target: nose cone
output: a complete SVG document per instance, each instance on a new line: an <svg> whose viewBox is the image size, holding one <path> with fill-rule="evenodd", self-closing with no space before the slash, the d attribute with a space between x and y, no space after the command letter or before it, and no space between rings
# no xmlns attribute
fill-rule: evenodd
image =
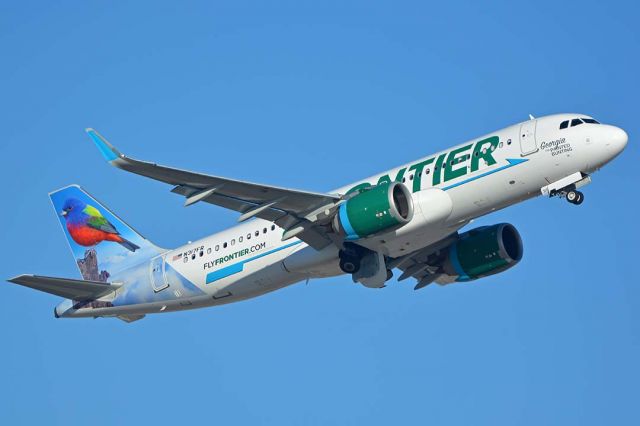
<svg viewBox="0 0 640 426"><path fill-rule="evenodd" d="M627 145L628 139L628 135L623 129L613 126L608 129L607 141L607 145L611 153L614 157L621 153Z"/></svg>

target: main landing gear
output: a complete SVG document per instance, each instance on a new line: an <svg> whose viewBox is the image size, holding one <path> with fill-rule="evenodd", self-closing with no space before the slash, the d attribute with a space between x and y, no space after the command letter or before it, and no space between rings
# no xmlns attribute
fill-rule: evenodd
<svg viewBox="0 0 640 426"><path fill-rule="evenodd" d="M584 199L584 196L582 192L575 190L569 190L568 192L567 190L565 197L568 202L577 205L583 204L582 203Z"/></svg>
<svg viewBox="0 0 640 426"><path fill-rule="evenodd" d="M392 271L387 268L385 256L380 251L374 251L359 245L349 242L344 242L342 248L339 252L339 266L343 272L351 275L353 281L361 283L364 286L370 288L381 288L385 286L385 282L389 280L393 275Z"/></svg>

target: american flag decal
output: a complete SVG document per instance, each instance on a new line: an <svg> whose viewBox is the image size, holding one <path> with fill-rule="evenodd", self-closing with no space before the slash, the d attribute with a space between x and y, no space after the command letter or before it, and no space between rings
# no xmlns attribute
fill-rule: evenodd
<svg viewBox="0 0 640 426"><path fill-rule="evenodd" d="M180 253L180 254L173 256L172 261L176 261L181 259L183 255L183 253Z"/></svg>

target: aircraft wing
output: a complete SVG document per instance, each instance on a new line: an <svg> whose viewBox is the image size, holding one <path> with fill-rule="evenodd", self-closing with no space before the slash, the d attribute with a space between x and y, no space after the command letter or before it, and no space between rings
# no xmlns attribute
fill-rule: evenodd
<svg viewBox="0 0 640 426"><path fill-rule="evenodd" d="M240 212L239 222L255 217L275 222L279 226L284 229L283 240L296 236L318 250L332 243L332 239L327 234L327 225L338 206L342 201L342 196L310 192L253 183L178 169L130 158L121 153L94 129L86 129L88 134L94 142L106 160L115 167L173 185L172 192L185 196L185 206L202 201Z"/></svg>
<svg viewBox="0 0 640 426"><path fill-rule="evenodd" d="M78 301L93 300L106 295L116 290L120 286L102 282L71 279L50 277L31 275L21 275L8 280L10 282L66 298Z"/></svg>

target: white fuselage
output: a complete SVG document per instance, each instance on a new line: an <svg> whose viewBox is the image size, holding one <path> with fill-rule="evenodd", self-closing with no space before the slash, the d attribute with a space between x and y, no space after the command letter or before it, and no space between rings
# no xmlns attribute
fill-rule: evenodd
<svg viewBox="0 0 640 426"><path fill-rule="evenodd" d="M424 248L458 230L475 218L541 194L541 188L577 172L592 174L620 153L626 143L626 133L614 126L595 124L586 124L559 129L560 122L586 116L578 114L558 114L520 123L467 142L447 150L337 189L332 193L343 194L358 185L369 184L374 185L387 176L392 180L404 181L411 193L416 211L411 222L395 231L357 242L393 258ZM156 313L223 304L254 297L306 279L338 275L342 273L338 265L338 249L332 245L318 252L297 238L281 241L283 230L265 220L256 219L170 251L151 261L173 269L204 292L198 297L183 297L177 290L171 297L147 303L95 309L57 309L63 316L89 316ZM487 164L475 143L498 137L492 153L495 164ZM175 292L171 282L166 282L158 275L148 283L159 292ZM433 216L433 196L446 198L444 210ZM126 270L118 278L126 285ZM452 159L453 163L447 166L444 162Z"/></svg>

